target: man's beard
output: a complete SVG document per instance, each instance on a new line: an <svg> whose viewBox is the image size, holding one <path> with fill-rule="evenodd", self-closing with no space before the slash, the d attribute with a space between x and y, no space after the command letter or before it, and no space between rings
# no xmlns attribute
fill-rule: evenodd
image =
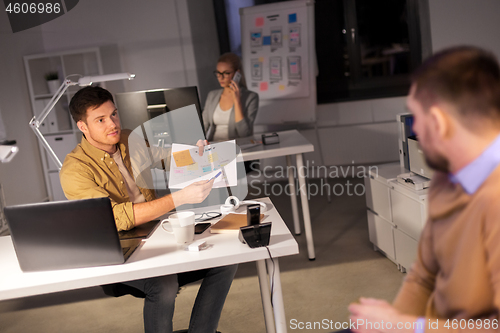
<svg viewBox="0 0 500 333"><path fill-rule="evenodd" d="M449 161L444 157L440 155L438 156L434 156L432 159L424 152L425 161L430 168L436 171L440 171L445 173L449 173Z"/></svg>

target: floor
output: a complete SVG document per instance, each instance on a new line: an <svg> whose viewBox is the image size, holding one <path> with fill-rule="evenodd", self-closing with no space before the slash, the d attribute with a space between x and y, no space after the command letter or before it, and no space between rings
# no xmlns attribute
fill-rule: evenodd
<svg viewBox="0 0 500 333"><path fill-rule="evenodd" d="M298 255L280 258L281 278L287 322L289 331L308 332L326 332L335 331L334 324L348 321L347 305L362 296L374 297L390 300L395 296L405 275L398 271L396 265L374 250L368 239L368 234L364 196L348 195L345 190L342 196L332 195L332 203L328 202L326 193L316 195L309 200L316 253L316 261L308 261L304 234L296 236L300 251ZM127 296L116 298L106 297L99 287L0 302L0 329L1 333L56 332L142 332L142 300ZM219 326L221 332L248 333L265 332L265 328L255 263L241 264L225 304ZM192 305L196 296L198 285L189 285L181 291L177 299L174 321L174 329L187 328ZM285 195L276 196L271 194L271 199L288 225L292 230L292 216L289 197ZM330 186L338 185L336 189L349 184L362 186L362 179L329 179ZM310 325L314 327L316 321L316 329L298 329L299 325ZM320 184L320 180L309 180L310 184ZM331 329L318 324L333 325ZM287 182L277 182L284 186Z"/></svg>

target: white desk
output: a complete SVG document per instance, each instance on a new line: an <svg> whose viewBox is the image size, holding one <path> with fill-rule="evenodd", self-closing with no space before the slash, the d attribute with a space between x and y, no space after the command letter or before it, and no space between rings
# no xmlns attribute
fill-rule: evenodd
<svg viewBox="0 0 500 333"><path fill-rule="evenodd" d="M264 145L260 145L242 150L242 154L245 161L275 157L286 156L287 166L292 168L292 155L296 156L296 165L299 183L303 216L308 252L308 256L310 260L315 260L314 244L310 216L308 201L307 188L305 177L303 158L303 153L314 151L314 146L302 135L296 130L278 132L280 144ZM295 185L294 176L292 172L288 174L291 196L291 200L295 233L300 235L300 224L299 219ZM261 141L261 134L256 134L253 139Z"/></svg>
<svg viewBox="0 0 500 333"><path fill-rule="evenodd" d="M251 249L239 241L237 234L211 234L207 232L196 236L197 239L206 238L208 244L213 244L212 248L198 252L190 252L183 250L181 246L176 244L173 235L167 233L160 227L136 250L125 264L108 266L52 271L23 273L20 269L10 236L0 237L0 300L4 300L42 294L88 287L177 273L233 264L256 261L266 324L267 332L287 332L281 285L278 257L298 254L298 245L277 211L268 198L260 199L272 208L264 213L266 217L264 222L272 222L271 236L269 248L274 259L275 268L273 301L274 309L274 321L270 297L269 279L266 270L266 263L270 274L273 268L266 248ZM210 211L211 207L198 209L202 211Z"/></svg>

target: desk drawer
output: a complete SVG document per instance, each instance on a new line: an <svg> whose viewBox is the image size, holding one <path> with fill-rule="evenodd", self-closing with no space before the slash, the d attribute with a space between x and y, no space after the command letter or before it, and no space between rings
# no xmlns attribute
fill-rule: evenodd
<svg viewBox="0 0 500 333"><path fill-rule="evenodd" d="M386 254L386 256L395 261L395 253L393 233L393 225L381 217L375 214L371 211L367 209L367 215L370 241Z"/></svg>
<svg viewBox="0 0 500 333"><path fill-rule="evenodd" d="M389 186L381 182L374 179L371 176L364 179L365 183L366 191L366 201L367 207L380 216L389 221L393 221L391 210L391 205L390 190Z"/></svg>
<svg viewBox="0 0 500 333"><path fill-rule="evenodd" d="M416 200L394 189L391 189L392 214L393 220L392 220L396 227L414 239L418 240L426 219L426 207L425 202Z"/></svg>
<svg viewBox="0 0 500 333"><path fill-rule="evenodd" d="M394 229L394 239L396 255L396 262L402 266L408 271L413 263L417 257L418 247L418 242L403 232L397 229Z"/></svg>

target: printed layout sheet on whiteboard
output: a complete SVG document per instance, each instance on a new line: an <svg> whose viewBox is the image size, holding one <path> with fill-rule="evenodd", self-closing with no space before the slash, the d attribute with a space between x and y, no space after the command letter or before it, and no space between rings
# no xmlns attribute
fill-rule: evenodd
<svg viewBox="0 0 500 333"><path fill-rule="evenodd" d="M310 93L310 71L308 51L309 47L307 12L307 8L304 6L285 10L263 12L256 14L250 14L242 16L242 43L246 44L243 48L247 50L243 56L247 57L244 69L249 89L258 92L260 99L275 99L308 97Z"/></svg>

